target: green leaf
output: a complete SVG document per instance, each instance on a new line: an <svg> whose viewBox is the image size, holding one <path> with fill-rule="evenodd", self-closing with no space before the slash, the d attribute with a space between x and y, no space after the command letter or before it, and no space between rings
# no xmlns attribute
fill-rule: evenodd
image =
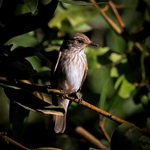
<svg viewBox="0 0 150 150"><path fill-rule="evenodd" d="M68 32L69 28L67 27L73 28L78 27L78 26L83 24L84 23L85 23L90 19L96 14L97 14L97 10L92 7L72 7L70 8L65 11L61 12L57 14L56 15L48 24L49 27L52 28L56 27L61 30Z"/></svg>
<svg viewBox="0 0 150 150"><path fill-rule="evenodd" d="M142 148L142 150L150 150L150 139L147 137L143 135L144 136L141 136L139 140L140 142L140 144Z"/></svg>
<svg viewBox="0 0 150 150"><path fill-rule="evenodd" d="M147 129L150 133L150 118L148 116L146 123Z"/></svg>
<svg viewBox="0 0 150 150"><path fill-rule="evenodd" d="M23 0L24 2L29 8L32 14L34 14L37 9L38 4L38 0Z"/></svg>
<svg viewBox="0 0 150 150"><path fill-rule="evenodd" d="M106 108L105 107L105 103L107 99L107 95L109 88L109 83L111 79L112 78L108 77L104 84L104 87L102 89L100 98L99 103L99 105L98 106L102 109Z"/></svg>
<svg viewBox="0 0 150 150"><path fill-rule="evenodd" d="M102 67L100 68L93 68L88 71L87 80L87 84L90 90L95 93L101 93L107 80L109 80L108 85L109 89L108 87L107 97L108 95L109 99L112 95L114 91L114 83L112 78L110 78L110 72L109 68Z"/></svg>
<svg viewBox="0 0 150 150"><path fill-rule="evenodd" d="M51 114L56 115L63 116L63 115L65 112L64 108L61 106L57 106L52 105L45 107L41 109L36 109L37 112L42 112L42 113L47 115Z"/></svg>
<svg viewBox="0 0 150 150"><path fill-rule="evenodd" d="M132 124L127 122L124 123L117 127L118 128L114 131L111 141L111 150L144 150L141 146L139 142L139 140L142 136L141 132Z"/></svg>
<svg viewBox="0 0 150 150"><path fill-rule="evenodd" d="M19 46L21 46L28 47L26 46L30 47L28 46L33 46L37 45L37 39L36 41L35 37L32 36L27 33L23 34L18 36L16 36L12 38L5 43L8 45L13 44L12 50L13 49L14 49Z"/></svg>
<svg viewBox="0 0 150 150"><path fill-rule="evenodd" d="M47 101L43 101L43 100L37 97L30 92L26 90L20 89L15 89L7 87L6 86L4 90L5 92L5 93L10 100L13 101L22 107L27 110L30 110L36 112L40 112L47 115L49 114L62 115L63 115L64 111L64 108L61 106L57 106L51 105L51 103Z"/></svg>
<svg viewBox="0 0 150 150"><path fill-rule="evenodd" d="M13 101L10 101L10 108L9 112L10 122L12 124L12 128L14 136L19 139L20 139L23 132L24 126L29 115L29 110L27 110L14 103Z"/></svg>
<svg viewBox="0 0 150 150"><path fill-rule="evenodd" d="M120 76L117 80L115 84L115 88L117 88L122 81L122 84L119 91L119 96L121 96L123 98L129 98L130 97L132 93L135 89L136 88L134 84L130 84L132 83L128 82L128 80L126 80L126 79L123 74L122 76Z"/></svg>
<svg viewBox="0 0 150 150"><path fill-rule="evenodd" d="M106 37L106 41L107 45L110 49L111 50L118 53L122 54L125 53L126 49L127 49L127 45L125 40L119 35L118 35L111 29L110 28L107 32Z"/></svg>
<svg viewBox="0 0 150 150"><path fill-rule="evenodd" d="M99 56L103 57L103 55L109 51L109 48L107 47L96 47L98 48L92 47L87 47L85 51L85 52L87 56L88 64L88 68L90 69L96 67L100 67L101 65L99 62L98 56L99 58Z"/></svg>
<svg viewBox="0 0 150 150"><path fill-rule="evenodd" d="M33 56L37 56L35 57L39 62L40 60L41 64L46 66L50 68L51 68L52 64L51 63L45 56L41 54L39 49L35 47L24 47L20 46L18 47L12 51L13 56L16 58L21 58L19 57L24 58ZM33 62L32 65L34 64Z"/></svg>
<svg viewBox="0 0 150 150"><path fill-rule="evenodd" d="M86 32L91 30L92 29L91 26L87 25L89 24L84 23L80 25L79 25L75 27L74 26L74 31L79 32Z"/></svg>
<svg viewBox="0 0 150 150"><path fill-rule="evenodd" d="M7 61L2 61L0 65L0 70L1 70L0 74L1 76L5 76L10 78L21 79L29 79L32 77L30 76L36 75L37 72L33 68L29 61L23 58L19 57L15 58L13 58L10 60L6 62Z"/></svg>
<svg viewBox="0 0 150 150"><path fill-rule="evenodd" d="M64 3L66 3L74 5L85 6L87 6L94 5L90 2L77 0L58 0ZM107 2L96 2L96 4L107 4Z"/></svg>

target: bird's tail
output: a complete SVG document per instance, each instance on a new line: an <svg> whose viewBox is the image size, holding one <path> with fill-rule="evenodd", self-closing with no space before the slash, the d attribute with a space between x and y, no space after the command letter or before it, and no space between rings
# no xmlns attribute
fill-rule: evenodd
<svg viewBox="0 0 150 150"><path fill-rule="evenodd" d="M65 112L63 116L58 116L58 114L55 118L55 125L54 129L56 133L63 133L65 131L66 127L66 119L67 111L69 103L69 100L68 99L64 99L60 97L57 98L58 102L58 105L60 105L64 107Z"/></svg>
<svg viewBox="0 0 150 150"><path fill-rule="evenodd" d="M55 121L55 125L54 129L56 133L63 133L65 131L66 127L66 114L65 112L64 116L56 116Z"/></svg>

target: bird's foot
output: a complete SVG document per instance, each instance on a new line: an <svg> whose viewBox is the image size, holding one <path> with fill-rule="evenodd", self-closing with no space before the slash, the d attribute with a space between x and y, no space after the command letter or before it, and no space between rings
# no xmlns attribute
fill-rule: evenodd
<svg viewBox="0 0 150 150"><path fill-rule="evenodd" d="M79 99L78 103L81 104L83 99L82 100L82 96L80 92L75 92L77 93L73 93L69 94L69 95L74 97L78 99Z"/></svg>
<svg viewBox="0 0 150 150"><path fill-rule="evenodd" d="M82 98L82 94L78 92L77 91L76 96L79 100L78 103L81 104L83 99Z"/></svg>
<svg viewBox="0 0 150 150"><path fill-rule="evenodd" d="M68 93L61 89L60 92L65 93L61 96L64 100L68 95Z"/></svg>

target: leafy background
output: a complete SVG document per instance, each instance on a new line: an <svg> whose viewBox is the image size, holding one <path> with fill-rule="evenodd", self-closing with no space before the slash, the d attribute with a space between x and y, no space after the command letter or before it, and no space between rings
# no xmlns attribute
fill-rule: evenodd
<svg viewBox="0 0 150 150"><path fill-rule="evenodd" d="M142 134L133 124L127 123L119 124L87 108L73 102L69 108L67 116L67 127L64 134L55 134L53 130L54 124L53 119L51 114L58 114L63 112L62 107L56 107L51 104L51 95L40 91L38 92L23 86L19 88L14 85L19 81L25 83L44 86L50 84L51 66L66 34L77 32L85 33L93 42L100 44L98 48L89 47L85 51L87 56L89 68L87 77L84 83L81 91L83 99L92 104L134 124L142 129L150 130L150 120L149 116L150 102L150 89L149 80L150 74L149 70L150 56L150 2L147 0L113 0L112 2L119 13L124 24L121 28L121 32L117 32L119 25L117 18L106 1L97 0L95 5L100 7L101 12L106 12L111 19L116 23L117 27L114 28L113 25L108 23L100 11L93 6L92 1L71 1L63 0L59 1L53 0L31 0L33 1L25 0L0 0L0 7L0 76L0 129L1 133L0 144L0 148L11 149L31 149L45 147L45 149L59 148L69 150L91 149L133 150L150 149L150 144L149 135ZM27 148L24 148L14 144L8 140L2 138L6 136L10 137ZM6 83L1 79L5 79Z"/></svg>

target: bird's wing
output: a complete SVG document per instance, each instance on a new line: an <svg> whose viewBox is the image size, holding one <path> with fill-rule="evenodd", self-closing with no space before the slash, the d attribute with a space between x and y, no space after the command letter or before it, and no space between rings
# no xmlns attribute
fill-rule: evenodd
<svg viewBox="0 0 150 150"><path fill-rule="evenodd" d="M58 80L58 73L56 73L57 68L61 57L62 52L60 50L57 57L57 59L54 63L54 66L52 68L51 81L51 87L53 88L57 88ZM58 102L56 96L53 96L52 101L53 104L57 106L58 104Z"/></svg>
<svg viewBox="0 0 150 150"><path fill-rule="evenodd" d="M54 68L53 73L54 74L56 70L61 56L62 52L60 50L58 56L58 57Z"/></svg>

